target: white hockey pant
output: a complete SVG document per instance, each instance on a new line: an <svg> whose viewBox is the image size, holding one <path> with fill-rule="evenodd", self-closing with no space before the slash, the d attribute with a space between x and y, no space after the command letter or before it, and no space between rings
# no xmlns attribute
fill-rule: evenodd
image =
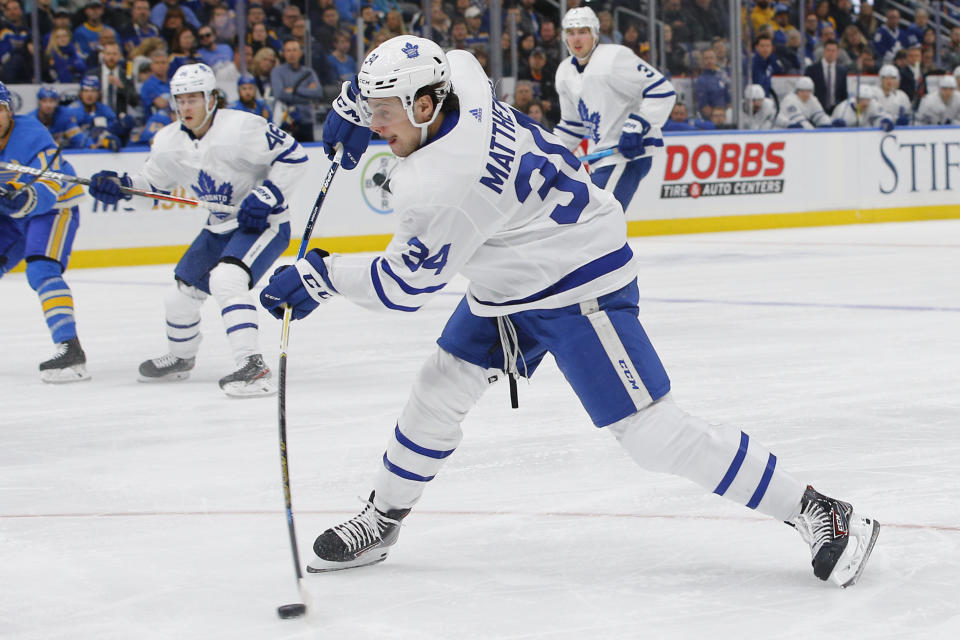
<svg viewBox="0 0 960 640"><path fill-rule="evenodd" d="M200 329L200 309L207 296L204 292L181 281L177 280L172 288L168 290L164 300L165 307L166 329L170 352L177 357L186 359L196 357L202 337Z"/></svg>
<svg viewBox="0 0 960 640"><path fill-rule="evenodd" d="M209 287L220 308L225 331L233 354L238 366L242 366L246 357L259 353L258 340L258 320L257 309L249 292L250 282L250 273L239 265L227 262L220 262L211 270L209 278Z"/></svg>
<svg viewBox="0 0 960 640"><path fill-rule="evenodd" d="M419 499L426 485L439 471L448 456L452 454L462 439L461 422L492 382L500 378L501 372L495 369L486 369L466 362L439 348L422 366L390 440L375 479L375 505L382 510L412 507Z"/></svg>
<svg viewBox="0 0 960 640"><path fill-rule="evenodd" d="M738 429L723 424L711 424L687 413L675 405L669 394L655 403L607 427L640 466L648 470L674 474L689 479L710 491L780 520L787 521L795 515L806 485L779 467L776 456Z"/></svg>

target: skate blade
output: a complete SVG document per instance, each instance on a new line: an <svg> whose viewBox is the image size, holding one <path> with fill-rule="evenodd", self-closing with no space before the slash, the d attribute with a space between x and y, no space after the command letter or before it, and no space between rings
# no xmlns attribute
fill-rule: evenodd
<svg viewBox="0 0 960 640"><path fill-rule="evenodd" d="M189 378L190 372L188 371L181 371L157 377L150 377L139 374L138 377L138 382L149 383L162 383L173 382L183 380Z"/></svg>
<svg viewBox="0 0 960 640"><path fill-rule="evenodd" d="M92 378L84 365L75 365L73 366L60 369L51 369L40 371L40 377L43 382L51 384L62 384L87 380Z"/></svg>
<svg viewBox="0 0 960 640"><path fill-rule="evenodd" d="M860 519L864 528L870 526L869 536L865 535L858 536L856 545L848 545L848 549L852 548L852 552L844 554L838 563L840 570L835 569L830 578L842 588L847 588L854 585L859 579L871 554L879 534L880 524L877 520L864 517Z"/></svg>
<svg viewBox="0 0 960 640"><path fill-rule="evenodd" d="M313 560L307 564L306 569L308 573L323 573L348 569L358 567L376 564L384 561L387 557L388 551L384 549L376 549L351 561L337 562L327 561L315 556Z"/></svg>
<svg viewBox="0 0 960 640"><path fill-rule="evenodd" d="M227 383L221 387L224 393L229 397L241 399L274 396L277 392L277 388L266 380L257 380L249 383L241 382L233 382Z"/></svg>

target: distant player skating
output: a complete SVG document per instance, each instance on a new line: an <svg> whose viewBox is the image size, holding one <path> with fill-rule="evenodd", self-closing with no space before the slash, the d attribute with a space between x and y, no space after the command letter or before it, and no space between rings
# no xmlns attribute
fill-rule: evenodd
<svg viewBox="0 0 960 640"><path fill-rule="evenodd" d="M680 409L670 397L670 379L638 319L638 266L627 240L623 209L612 195L594 185L576 157L556 137L498 99L477 60L465 51L444 52L431 40L399 35L376 48L364 60L356 82L342 87L336 127L324 128L325 145L345 144L356 158L364 151L367 127L385 140L400 161L390 177L399 227L385 252L375 257L339 256L314 249L292 266L277 270L260 296L261 303L278 318L290 304L294 319L304 317L337 294L367 308L413 313L460 272L469 280L468 291L440 334L437 351L426 360L389 438L367 505L358 515L323 532L315 541L310 571L321 572L371 564L384 560L400 534L400 525L462 440L461 421L489 386L506 375L530 377L550 352L596 427L607 429L642 468L684 476L710 491L794 526L809 546L815 575L844 587L857 582L876 540L880 525L845 502L821 494L788 472L770 451L736 427L711 424Z"/></svg>
<svg viewBox="0 0 960 640"><path fill-rule="evenodd" d="M201 340L200 307L211 294L220 308L226 334L238 368L218 381L226 394L240 397L274 394L271 371L264 362L258 344L257 311L249 291L289 245L290 229L287 199L297 180L303 180L307 157L302 147L290 136L261 117L241 111L217 108L216 82L213 72L206 64L191 64L179 68L170 83L179 120L157 132L148 159L139 174L121 176L110 170L95 174L89 192L107 205L131 196L121 193L120 185L151 191L169 191L179 186L192 190L199 200L225 205L239 205L238 213L210 212L205 225L175 268L175 282L165 299L168 354L144 362L139 366L140 381L150 382L186 379L193 368Z"/></svg>

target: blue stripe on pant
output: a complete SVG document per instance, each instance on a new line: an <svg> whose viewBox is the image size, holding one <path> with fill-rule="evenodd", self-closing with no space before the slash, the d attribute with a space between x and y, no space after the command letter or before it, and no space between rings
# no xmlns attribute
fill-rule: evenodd
<svg viewBox="0 0 960 640"><path fill-rule="evenodd" d="M652 165L652 156L647 156L628 161L625 165L619 164L605 166L591 172L591 179L596 186L612 192L623 208L626 211L642 179L647 175ZM607 186L612 174L621 167L624 168L616 180L616 185Z"/></svg>

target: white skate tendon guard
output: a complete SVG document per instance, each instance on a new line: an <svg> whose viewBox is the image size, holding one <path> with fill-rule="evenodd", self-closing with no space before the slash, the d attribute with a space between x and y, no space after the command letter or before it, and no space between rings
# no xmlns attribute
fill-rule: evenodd
<svg viewBox="0 0 960 640"><path fill-rule="evenodd" d="M830 576L831 581L843 588L851 587L856 583L863 571L870 556L879 534L880 524L875 519L866 517L854 513L850 515L849 530L849 541Z"/></svg>

